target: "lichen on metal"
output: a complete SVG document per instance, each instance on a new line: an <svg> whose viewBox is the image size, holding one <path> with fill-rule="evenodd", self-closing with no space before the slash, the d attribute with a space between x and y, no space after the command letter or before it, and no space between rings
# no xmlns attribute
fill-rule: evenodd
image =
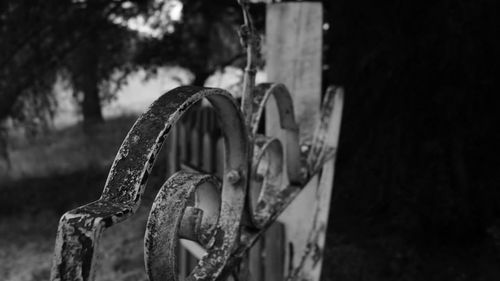
<svg viewBox="0 0 500 281"><path fill-rule="evenodd" d="M298 185L292 182L284 182L282 175L284 155L280 140L257 135L253 138L254 148L253 159L249 159L250 142L242 115L232 97L222 90L193 87L180 87L162 95L136 122L125 139L112 166L102 195L99 200L66 213L60 221L51 276L51 280L94 280L93 269L96 262L96 250L100 236L105 229L129 217L137 210L149 174L163 142L174 124L189 107L202 98L209 99L220 115L226 144L225 173L221 189L211 188L220 191L208 196L212 202L219 200L215 212L208 207L196 208L194 193L200 185L210 183L214 186L220 185L215 177L196 173L181 172L172 176L161 189L153 205L148 224L148 231L145 236L146 268L151 280L162 280L166 275L168 280L177 280L175 249L179 238L193 239L206 247L207 255L202 258L187 280L214 280L240 259L264 231L283 211L327 159L332 157L332 143L328 141L335 102L342 102L342 97L329 90L324 104L322 118L310 150L301 151L298 144L294 147L298 155L308 153L307 177ZM286 110L293 110L288 102L282 102L277 104L283 114L282 125L294 132L293 114L289 114ZM252 217L252 225L242 226L242 216L245 206ZM261 112L268 98L261 99L257 112ZM281 90L282 99L289 99L288 92ZM273 93L270 86L266 96Z"/></svg>
<svg viewBox="0 0 500 281"><path fill-rule="evenodd" d="M163 143L171 128L179 118L191 106L203 98L207 98L218 112L222 125L226 146L225 171L238 170L242 179L236 184L224 182L222 196L221 211L231 215L222 217L218 224L228 232L237 233L238 224L243 210L248 169L247 169L248 137L246 133L243 117L231 95L223 90L195 87L179 87L165 94L152 104L146 113L140 116L128 134L121 146L109 173L101 199L67 213L60 220L51 275L51 280L93 280L93 273L97 243L103 230L127 218L137 210L150 172ZM232 240L223 242L227 248L236 242L237 237L233 234Z"/></svg>
<svg viewBox="0 0 500 281"><path fill-rule="evenodd" d="M322 105L320 121L311 143L299 143L299 127L296 121L292 96L285 85L277 83L255 84L255 68L259 45L245 1L240 1L245 19L244 33L248 40L243 40L247 53L247 66L245 70L243 97L241 109L229 92L220 89L185 86L174 89L164 94L150 106L148 110L138 118L123 142L112 165L101 196L98 200L64 214L59 223L50 280L93 280L97 249L101 235L106 229L132 216L138 208L150 173L163 144L173 127L194 104L203 99L208 99L217 115L222 129L224 145L223 169L221 179L183 162L186 171L176 172L163 184L154 201L148 220L144 243L145 268L150 280L178 280L177 250L179 239L188 239L200 244L206 251L192 271L187 275L186 280L223 280L239 266L248 251L308 184L314 182L314 177L321 174L321 181L332 181L333 173L322 173L323 167L332 168L337 146L343 100L342 89L329 88ZM297 280L300 268L317 264L323 250L320 240L325 226L317 222L315 216L301 264L289 272L288 280ZM276 101L281 129L284 133L284 138L272 138L258 133L264 110L271 97Z"/></svg>
<svg viewBox="0 0 500 281"><path fill-rule="evenodd" d="M203 245L209 249L216 251L221 249L214 249L216 243L213 239L215 233L220 229L224 230L225 225L218 225L219 215L204 227L202 227L202 221L198 221L192 235L186 235L181 233L183 230L182 224L190 220L192 214L185 211L195 209L202 213L207 212L211 212L210 208L203 208L205 204L201 204L199 200L210 200L211 198L202 198L196 199L198 190L204 188L216 192L220 183L214 176L187 172L178 172L168 179L166 183L161 188L153 204L148 220L145 237L145 255L146 271L150 280L178 280L177 269L177 258L176 256L179 237L189 238ZM223 237L230 245L235 237ZM220 253L228 258L230 252L224 250ZM220 208L215 211L219 212Z"/></svg>
<svg viewBox="0 0 500 281"><path fill-rule="evenodd" d="M254 106L252 116L251 128L253 135L257 134L258 128L265 108L271 96L275 99L278 109L280 122L280 126L285 132L286 142L285 146L286 152L286 165L288 177L290 181L296 184L301 184L304 180L300 171L301 165L299 143L299 128L296 122L292 97L285 85L277 83L265 83L257 86L254 92L254 103L258 104L258 106Z"/></svg>
<svg viewBox="0 0 500 281"><path fill-rule="evenodd" d="M282 187L283 177L283 149L281 143L278 139L266 137L261 135L257 135L254 140L254 149L248 195L248 209L253 223L257 228L261 228L269 219L271 214L270 209L274 204L274 200Z"/></svg>

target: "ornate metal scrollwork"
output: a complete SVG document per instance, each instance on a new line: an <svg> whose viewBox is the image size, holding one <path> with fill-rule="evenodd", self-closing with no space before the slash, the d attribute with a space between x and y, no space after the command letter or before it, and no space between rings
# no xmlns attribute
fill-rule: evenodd
<svg viewBox="0 0 500 281"><path fill-rule="evenodd" d="M183 113L192 105L203 98L207 98L212 104L219 115L223 130L226 147L225 168L225 175L237 174L238 180L224 180L222 190L221 213L215 233L217 238L213 248L217 255L214 259L224 263L238 239L239 223L243 212L248 173L248 153L249 141L241 113L233 98L225 90L194 87L180 87L165 94L152 104L148 111L139 117L122 144L109 173L101 198L94 202L64 214L60 221L56 240L55 255L51 275L51 280L92 280L97 243L104 230L132 215L139 206L146 183L156 158L171 128Z"/></svg>
<svg viewBox="0 0 500 281"><path fill-rule="evenodd" d="M210 249L219 256L220 260L214 260L214 255L205 257L203 262L214 264L210 269L199 265L192 274L192 278L199 279L200 275L217 273L210 272L211 268L217 269L222 267L225 253L221 247L225 240L229 240L233 237L224 237L223 229L217 230L217 223L221 217L220 183L214 176L185 172L178 172L168 179L159 192L153 204L148 221L145 237L145 254L146 272L151 280L178 280L177 265L177 247L179 243L178 238L184 238L199 242L203 246Z"/></svg>
<svg viewBox="0 0 500 281"><path fill-rule="evenodd" d="M330 88L325 95L319 124L311 144L299 144L299 127L296 122L291 94L284 85L267 83L255 86L255 53L259 48L252 33L246 44L248 59L244 83L242 109L239 108L234 98L224 90L189 86L180 87L168 92L155 101L145 113L140 116L127 135L119 150L111 168L101 197L96 201L68 212L62 216L58 229L51 276L52 281L94 280L94 270L99 239L104 230L132 216L138 208L150 173L159 152L171 129L185 112L194 104L204 98L209 100L216 112L223 132L225 147L223 177L219 179L212 175L194 171L180 171L171 176L161 188L153 204L148 220L145 238L145 257L146 271L151 281L178 280L176 253L179 238L193 240L203 246L206 252L186 280L224 280L241 261L245 254L315 175L319 174L324 164L335 156L343 99L342 89ZM271 96L277 101L280 123L285 136L284 140L257 134L264 109ZM241 0L247 32L254 32L245 2ZM315 235L311 235L309 243L314 244Z"/></svg>
<svg viewBox="0 0 500 281"><path fill-rule="evenodd" d="M151 210L145 241L146 267L150 280L176 280L175 246L179 237L197 241L206 248L207 252L187 280L214 280L236 264L262 233L269 226L294 198L311 177L319 171L323 163L333 156L333 146L328 141L329 129L334 118L333 109L334 102L333 91L327 91L320 124L309 155L300 152L298 141L298 130L295 123L290 95L284 86L268 84L257 88L255 99L259 103L252 120L252 128L247 128L242 115L233 98L224 90L193 87L180 87L167 93L154 102L146 113L140 116L128 134L119 150L111 169L102 195L99 200L66 213L61 219L58 231L51 280L93 280L96 247L103 230L129 217L137 210L150 172L161 147L173 125L188 108L202 98L207 98L215 108L222 126L226 145L224 176L221 184L214 176L198 173L179 172L173 175L160 190ZM277 97L282 128L287 132L287 149L284 154L281 142L277 139L252 134L256 129L262 111L270 95ZM244 211L251 215L250 225L241 223ZM283 171L285 158L287 162L289 182L284 182ZM263 95L257 93L264 88ZM337 102L341 101L341 97L337 97ZM254 157L250 158L251 149Z"/></svg>

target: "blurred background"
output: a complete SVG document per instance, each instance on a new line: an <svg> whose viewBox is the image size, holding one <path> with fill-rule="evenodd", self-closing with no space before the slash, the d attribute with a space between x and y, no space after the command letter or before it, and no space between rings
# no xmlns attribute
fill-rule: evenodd
<svg viewBox="0 0 500 281"><path fill-rule="evenodd" d="M346 95L322 280L500 280L500 155L495 147L500 142L498 90L494 90L499 76L499 21L496 17L500 2L493 0L373 1L363 0L324 0L324 87L333 84L345 87ZM58 218L66 211L99 198L111 163L123 139L137 117L158 96L179 85L200 85L225 88L237 97L240 93L245 56L237 33L243 20L236 0L164 0L110 1L100 0L44 1L2 0L0 9L0 280L48 280ZM136 216L105 233L101 249L102 262L96 280L144 280L142 242L147 214L155 189L149 187L143 205ZM264 31L265 4L253 3L250 8L258 30ZM149 184L156 187L165 178L165 161L161 160ZM257 81L265 81L265 74L260 70Z"/></svg>

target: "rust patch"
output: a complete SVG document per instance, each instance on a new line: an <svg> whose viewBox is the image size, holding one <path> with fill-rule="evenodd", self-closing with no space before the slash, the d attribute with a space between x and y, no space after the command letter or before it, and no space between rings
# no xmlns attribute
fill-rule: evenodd
<svg viewBox="0 0 500 281"><path fill-rule="evenodd" d="M152 104L146 113L140 116L123 142L113 163L100 199L71 211L62 216L59 224L51 275L51 280L93 280L96 248L102 232L107 228L133 215L139 206L144 189L158 154L172 127L189 108L202 98L207 98L212 104L222 125L225 148L224 170L225 180L221 183L213 176L207 174L180 172L169 178L161 188L153 204L148 221L145 237L145 256L146 270L151 281L158 280L177 280L177 259L175 255L179 237L195 240L204 246L207 252L186 280L214 280L223 278L241 261L245 253L295 198L315 174L319 173L324 163L335 156L336 142L331 136L332 121L335 114L335 90L329 90L323 105L320 124L311 144L302 144L302 150L298 142L298 130L293 111L293 105L289 91L282 84L266 84L256 87L252 105L251 127L246 127L244 119L233 98L224 90L195 87L180 87L165 94ZM258 124L267 101L272 94L277 99L281 128L286 131L285 150L279 140L256 135ZM207 224L202 224L204 212L196 206L195 192L200 185L208 182L220 186L220 208L218 216ZM314 232L308 238L308 246L303 259L310 259L314 267L321 261L322 250L317 242L318 233ZM243 212L250 215L252 223L243 224ZM251 198L248 186L261 189ZM282 180L284 164L290 183ZM269 157L264 168L259 172L260 163L264 165L264 157ZM302 265L298 265L294 270L302 269Z"/></svg>
<svg viewBox="0 0 500 281"><path fill-rule="evenodd" d="M188 108L203 98L207 98L212 103L219 115L227 142L227 170L246 167L248 147L248 138L244 123L243 117L231 95L223 90L186 86L177 88L163 95L151 105L147 112L140 116L129 132L122 144L113 163L100 199L92 203L69 212L61 218L58 231L51 275L51 280L93 280L93 263L95 263L95 248L100 235L104 229L127 218L135 212L139 206L149 174L163 143L171 128ZM226 203L236 198L241 198L235 201L242 201L245 195L247 175L245 171L241 176L242 180L230 188L230 186L223 188L232 190L225 193ZM228 224L220 227L226 227L230 224L237 225L243 209L243 203L237 209L236 215L224 221ZM228 243L234 243L237 238L233 236ZM226 250L226 257L230 253Z"/></svg>

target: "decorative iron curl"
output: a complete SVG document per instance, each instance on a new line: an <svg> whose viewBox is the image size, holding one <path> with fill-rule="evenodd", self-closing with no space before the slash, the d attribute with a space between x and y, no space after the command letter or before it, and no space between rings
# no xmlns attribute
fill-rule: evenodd
<svg viewBox="0 0 500 281"><path fill-rule="evenodd" d="M249 156L250 143L243 117L233 98L224 90L193 87L180 87L165 94L152 104L148 111L139 117L122 144L112 166L102 195L99 200L66 213L60 220L51 275L51 280L93 280L96 249L102 232L107 228L133 215L138 207L152 166L171 128L188 108L201 99L206 98L212 103L221 120L226 147L222 188L214 176L196 173L190 174L183 172L174 174L161 189L154 203L148 222L148 231L145 238L146 267L151 280L159 280L159 276L172 276L175 265L172 259L177 238L187 238L198 242L207 248L207 255L202 258L187 280L214 280L227 272L240 261L244 254L257 240L267 227L273 223L311 178L320 171L323 164L334 157L338 138L338 130L343 100L342 90L332 88L328 90L322 108L321 119L308 155L301 155L298 143L298 130L295 123L290 94L283 85L267 84L258 87L255 102L259 105L252 116L252 130L256 133L259 120L270 95L274 95L277 100L281 126L287 133L287 147L284 155L281 141L255 134L253 160ZM200 186L209 183L218 190L217 195L204 193L211 201L220 196L216 210L207 211L198 195L193 198ZM291 181L285 182L282 174L285 158L288 163L299 166L286 169ZM305 168L308 172L305 177L295 181L291 171ZM251 218L250 228L241 221L244 207ZM247 184L250 188L247 195Z"/></svg>
<svg viewBox="0 0 500 281"><path fill-rule="evenodd" d="M232 253L224 268L221 273L222 277L230 275L232 269L236 267L244 258L245 254L258 240L267 229L299 194L304 187L316 176L320 176L320 182L331 182L333 175L331 172L322 173L323 167L326 164L325 168L333 168L333 164L336 155L343 104L343 88L330 87L327 92L323 101L320 116L320 121L314 134L313 141L311 147L308 151L301 151L300 159L307 159L307 161L301 161L302 168L307 171L301 183L296 184L292 182L283 182L279 188L263 188L258 199L265 198L258 202L266 206L255 213L262 212L258 216L265 217L259 223L260 228L250 228L242 226L241 231L241 235L239 247ZM311 235L319 229L316 220L318 218L314 218L314 229L311 229L308 239L308 245L317 245L320 239L318 235ZM299 271L303 266L306 270L311 269L301 263L302 265L292 270L288 275L285 280L297 280ZM303 254L304 259L314 254L309 247ZM257 140L255 151L263 151L262 147ZM268 144L275 141L274 139L268 139L263 142ZM282 113L284 105L278 102L278 107L282 107L279 111ZM261 101L258 103L265 107L265 102ZM250 174L250 178L254 179L254 174ZM259 164L254 161L253 166ZM258 121L252 123L258 125ZM249 196L252 191L248 190ZM260 174L267 174L268 171ZM250 171L254 172L255 168Z"/></svg>
<svg viewBox="0 0 500 281"><path fill-rule="evenodd" d="M294 184L302 184L305 178L301 171L301 155L299 144L299 127L295 120L295 116L292 96L286 86L280 83L262 83L257 86L254 92L254 101L255 105L253 109L251 127L252 133L256 135L265 108L271 96L275 99L278 109L280 125L281 129L285 131L285 136L286 140L285 147L285 157L288 179Z"/></svg>
<svg viewBox="0 0 500 281"><path fill-rule="evenodd" d="M220 201L218 201L220 183L214 176L181 171L171 176L159 191L153 204L148 220L145 237L145 257L146 271L150 281L178 280L178 270L176 253L180 238L185 238L198 242L208 249L208 253L193 271L187 280L210 280L209 276L217 277L223 267L229 250L233 245L224 245L225 234L222 229L216 227L220 216ZM230 248L224 250L224 246Z"/></svg>
<svg viewBox="0 0 500 281"><path fill-rule="evenodd" d="M219 182L211 175L179 173L173 175L161 189L154 203L148 222L149 231L146 235L146 267L152 281L165 274L174 274L170 270L176 266L172 262L174 243L179 238L186 238L197 241L207 249L207 255L203 258L187 280L214 280L227 272L240 261L246 251L253 245L268 226L272 224L312 177L321 171L322 164L334 157L338 138L338 130L343 100L342 90L332 88L328 90L322 108L321 119L308 155L300 154L298 142L298 130L295 123L290 94L283 85L268 84L257 87L262 92L255 95L258 104L252 117L253 132L257 132L257 125L270 95L277 97L281 128L287 132L287 147L284 154L281 142L277 139L254 135L254 156L251 160L249 153L250 145L248 133L241 113L232 97L224 90L193 87L180 87L165 94L152 104L148 111L139 117L122 144L112 166L102 195L99 200L66 213L60 220L51 275L51 280L93 280L96 249L102 232L107 228L133 215L138 207L152 166L171 128L188 108L203 98L207 98L213 105L220 118L226 145L224 164L224 177L220 194L209 196L209 201L220 195L219 207L209 215L205 208L192 202L192 197L202 184L210 183L219 190ZM283 172L284 160L299 167L287 168L291 182L283 182ZM308 172L304 177L294 181L292 171L305 168ZM242 223L242 214L246 204L246 214L251 214L251 227ZM158 255L157 247L168 251ZM163 231L152 232L153 227ZM169 240L169 244L161 243Z"/></svg>
<svg viewBox="0 0 500 281"><path fill-rule="evenodd" d="M237 176L237 180L224 180L222 191L221 216L218 221L218 235L220 235L218 248L223 265L238 240L239 223L243 212L248 175L248 160L249 142L243 118L234 99L224 90L188 86L177 88L165 94L153 103L146 113L142 114L133 126L121 146L111 168L101 198L94 202L68 212L60 218L51 273L51 280L93 280L97 246L102 232L107 228L131 216L138 209L147 180L157 156L171 128L188 108L204 97L211 102L220 118L225 142L224 175Z"/></svg>

